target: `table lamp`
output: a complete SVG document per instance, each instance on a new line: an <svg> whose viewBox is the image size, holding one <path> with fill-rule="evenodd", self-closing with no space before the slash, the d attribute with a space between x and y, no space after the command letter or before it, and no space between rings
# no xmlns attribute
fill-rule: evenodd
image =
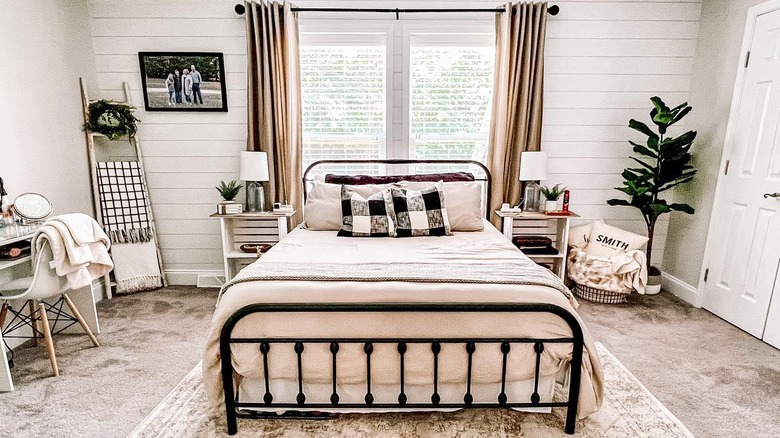
<svg viewBox="0 0 780 438"><path fill-rule="evenodd" d="M240 179L247 182L246 196L247 204L247 211L265 211L264 189L262 183L269 180L269 173L267 156L267 152L251 151L242 151L240 158Z"/></svg>
<svg viewBox="0 0 780 438"><path fill-rule="evenodd" d="M524 204L523 210L527 211L541 211L541 189L538 181L547 179L547 153L540 151L529 152L521 152L519 179L521 181L528 182L525 187L523 200Z"/></svg>

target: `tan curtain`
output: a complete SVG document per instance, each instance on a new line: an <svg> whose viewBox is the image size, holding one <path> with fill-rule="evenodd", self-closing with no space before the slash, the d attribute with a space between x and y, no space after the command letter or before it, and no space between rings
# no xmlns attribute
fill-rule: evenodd
<svg viewBox="0 0 780 438"><path fill-rule="evenodd" d="M503 202L517 204L521 191L521 183L518 179L521 151L538 151L540 147L542 126L543 98L544 52L547 17L547 2L537 3L507 3L505 13L496 16L496 57L491 129L488 153L488 164L492 177L492 192L489 206L491 211L498 209ZM493 225L500 227L500 219L491 214Z"/></svg>
<svg viewBox="0 0 780 438"><path fill-rule="evenodd" d="M297 13L290 11L291 4L265 0L245 1L248 51L248 92L248 151L267 151L269 163L269 181L266 185L266 202L288 202L298 211L291 226L298 225L302 216L301 160L302 154L302 122Z"/></svg>

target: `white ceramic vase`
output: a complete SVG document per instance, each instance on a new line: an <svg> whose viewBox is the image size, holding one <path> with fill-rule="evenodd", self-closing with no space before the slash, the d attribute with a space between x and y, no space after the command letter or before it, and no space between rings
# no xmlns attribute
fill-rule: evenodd
<svg viewBox="0 0 780 438"><path fill-rule="evenodd" d="M546 200L545 203L545 211L556 211L557 209L557 200Z"/></svg>

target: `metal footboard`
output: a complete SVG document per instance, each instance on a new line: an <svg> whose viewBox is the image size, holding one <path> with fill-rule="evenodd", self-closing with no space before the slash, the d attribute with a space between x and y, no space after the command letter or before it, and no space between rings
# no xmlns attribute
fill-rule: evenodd
<svg viewBox="0 0 780 438"><path fill-rule="evenodd" d="M480 304L449 303L445 304L254 304L238 309L223 325L220 340L221 366L225 401L228 435L237 434L237 418L263 417L256 413L247 412L241 408L280 408L293 410L303 408L326 410L330 408L391 409L487 408L566 407L567 411L564 430L568 435L575 432L581 376L582 354L584 346L583 332L576 318L564 308L550 304ZM360 312L407 312L468 313L473 312L548 313L556 315L565 321L571 329L572 336L563 338L446 338L442 339L414 338L232 338L233 327L243 318L251 314L277 312L307 313L316 312L349 313ZM547 343L569 343L573 346L569 383L568 400L560 402L541 402L538 391L541 357ZM263 356L265 392L262 403L239 402L238 391L234 389L231 344L256 344ZM307 344L328 344L332 359L330 364L332 379L332 392L329 403L307 403L303 388L302 354ZM484 344L500 345L502 355L502 372L501 387L493 403L474 402L471 392L472 356L478 346ZM462 403L441 403L438 391L438 356L442 344L462 344L468 354L466 390ZM404 388L405 355L408 344L430 344L433 357L433 390L430 403L408 403ZM337 387L338 352L341 344L362 344L365 356L366 392L364 403L340 403ZM375 344L396 344L400 366L398 403L375 403L371 388L371 356ZM276 403L270 389L268 367L268 358L279 344L292 344L297 358L297 374L298 392L295 403ZM505 392L508 354L514 344L534 344L534 355L527 360L535 360L534 391L529 401L508 400Z"/></svg>

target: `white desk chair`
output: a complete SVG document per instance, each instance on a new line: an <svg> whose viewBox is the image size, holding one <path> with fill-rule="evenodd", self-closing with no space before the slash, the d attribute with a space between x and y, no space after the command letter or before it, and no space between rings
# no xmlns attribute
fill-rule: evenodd
<svg viewBox="0 0 780 438"><path fill-rule="evenodd" d="M3 330L3 337L18 338L30 338L30 336L5 335L23 326L29 326L37 343L40 336L45 339L52 368L56 377L59 373L52 336L78 322L96 347L100 346L97 339L67 294L69 290L63 287L66 283L64 279L60 278L50 264L53 258L52 251L47 241L37 254L37 258L34 262L34 273L32 277L22 278L0 286L0 301L2 305L0 309L0 330L4 325L9 312L14 315L7 328ZM10 301L18 302L23 300L25 304L17 311L10 306ZM50 305L41 300L59 296L56 304ZM68 321L67 326L57 330L57 325L61 318ZM48 311L56 315L54 325L49 324ZM63 311L63 304L67 304L72 316ZM29 304L29 316L24 314L24 309ZM0 348L6 348L1 344Z"/></svg>

